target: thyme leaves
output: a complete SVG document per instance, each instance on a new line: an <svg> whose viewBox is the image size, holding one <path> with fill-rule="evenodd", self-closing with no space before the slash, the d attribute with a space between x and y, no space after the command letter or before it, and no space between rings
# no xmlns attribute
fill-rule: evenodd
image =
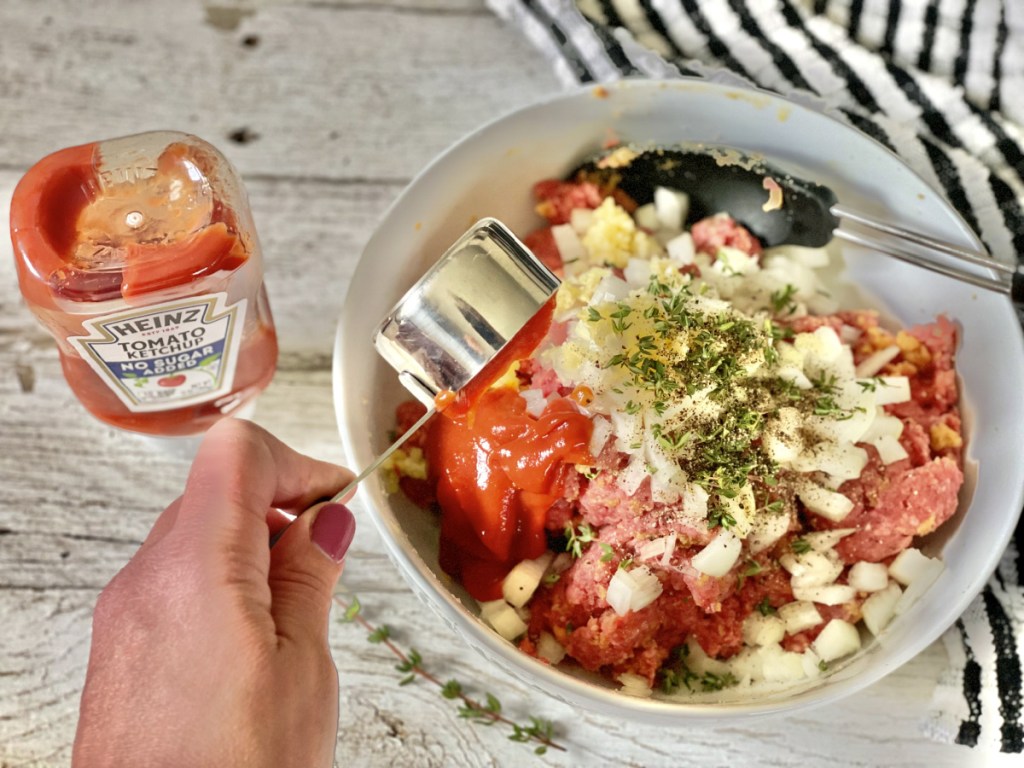
<svg viewBox="0 0 1024 768"><path fill-rule="evenodd" d="M500 700L490 692L485 692L483 702L467 694L462 684L456 678L444 681L426 668L422 655L414 648L405 651L396 644L387 625L376 626L363 615L362 605L355 595L348 601L335 594L334 601L343 611L341 622L359 624L367 633L367 639L372 643L384 645L397 659L396 670L402 674L399 685L406 686L420 678L437 687L442 698L459 702L458 716L472 723L485 726L502 725L510 729L509 740L521 743L534 744L534 754L543 755L550 749L565 751L565 747L556 741L554 736L555 728L551 721L530 715L526 723L519 723L504 714Z"/></svg>

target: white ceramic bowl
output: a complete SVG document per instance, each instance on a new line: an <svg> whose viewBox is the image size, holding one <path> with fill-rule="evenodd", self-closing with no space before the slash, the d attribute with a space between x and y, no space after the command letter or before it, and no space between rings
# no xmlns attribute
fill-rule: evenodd
<svg viewBox="0 0 1024 768"><path fill-rule="evenodd" d="M703 82L628 81L602 89L585 88L499 118L453 146L424 170L391 207L367 246L352 281L339 326L334 359L335 406L341 433L352 466L365 467L386 445L397 402L407 398L392 370L375 355L370 339L377 323L426 269L477 218L494 215L523 235L541 223L533 211L531 185L539 179L563 175L611 135L638 142L704 141L763 153L770 162L830 186L844 203L966 246L979 245L955 211L883 146L833 119L770 94ZM726 704L680 703L629 697L596 676L554 669L518 651L476 618L468 594L439 569L437 558L438 529L433 517L399 496L388 496L378 479L367 480L359 491L393 558L413 589L453 628L494 663L557 698L607 714L670 724L701 718L732 718L799 709L836 700L876 681L921 651L950 626L984 585L1012 533L1024 490L1024 401L1019 397L1024 371L1020 326L1008 300L887 258L844 246L841 251L846 268L840 279L858 287L843 299L844 307L872 306L903 325L926 322L945 312L963 329L958 364L968 441L966 484L960 513L925 546L943 557L947 567L925 596L891 624L882 636L823 680L779 693L754 694Z"/></svg>

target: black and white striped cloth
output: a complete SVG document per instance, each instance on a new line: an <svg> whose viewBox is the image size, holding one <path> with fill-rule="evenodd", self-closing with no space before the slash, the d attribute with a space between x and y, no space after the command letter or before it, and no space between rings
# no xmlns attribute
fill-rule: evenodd
<svg viewBox="0 0 1024 768"><path fill-rule="evenodd" d="M854 126L893 150L952 203L997 259L1012 265L1024 260L1024 0L578 0L487 0L493 11L522 30L552 64L563 83L606 82L628 76L669 77L685 75L738 78L785 95L810 93ZM1022 661L1024 657L1024 521L988 586L943 638L951 664L939 682L924 729L933 738L1005 753L1024 753L1024 702L1022 698Z"/></svg>

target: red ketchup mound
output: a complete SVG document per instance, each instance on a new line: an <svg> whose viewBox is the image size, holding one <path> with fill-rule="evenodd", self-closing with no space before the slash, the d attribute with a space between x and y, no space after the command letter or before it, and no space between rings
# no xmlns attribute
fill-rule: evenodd
<svg viewBox="0 0 1024 768"><path fill-rule="evenodd" d="M537 419L527 413L525 400L514 389L502 388L484 392L470 412L450 418L435 419L428 434L425 449L431 480L436 481L436 497L441 510L440 564L445 571L459 580L476 600L489 600L501 597L501 584L508 571L521 560L539 557L546 551L545 520L548 509L562 497L568 473L573 472L573 464L590 462L589 444L592 428L591 420L569 398L555 398Z"/></svg>
<svg viewBox="0 0 1024 768"><path fill-rule="evenodd" d="M409 443L423 448L430 472L426 482L400 478L403 488L411 498L425 507L435 500L441 509L440 563L445 572L460 580L475 599L487 600L500 598L502 580L520 560L539 557L547 548L544 519L549 508L563 496L565 485L575 463L589 463L592 422L572 398L553 397L538 419L526 412L526 402L514 388L489 388L515 361L528 357L548 333L554 306L552 298L457 395L441 392L436 403L444 418L436 418ZM398 426L411 425L423 409L401 405Z"/></svg>

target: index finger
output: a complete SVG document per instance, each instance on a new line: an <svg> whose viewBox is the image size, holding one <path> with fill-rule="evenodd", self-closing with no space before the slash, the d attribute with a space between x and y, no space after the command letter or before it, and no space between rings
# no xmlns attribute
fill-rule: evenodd
<svg viewBox="0 0 1024 768"><path fill-rule="evenodd" d="M207 433L194 460L181 501L175 526L187 530L199 530L203 539L245 552L264 563L269 533L266 518L271 507L298 513L341 490L353 477L353 473L338 466L297 453L265 430L250 422L229 417L220 421Z"/></svg>

